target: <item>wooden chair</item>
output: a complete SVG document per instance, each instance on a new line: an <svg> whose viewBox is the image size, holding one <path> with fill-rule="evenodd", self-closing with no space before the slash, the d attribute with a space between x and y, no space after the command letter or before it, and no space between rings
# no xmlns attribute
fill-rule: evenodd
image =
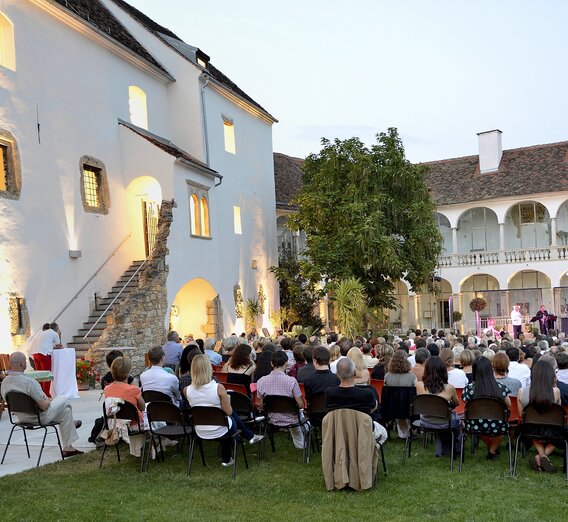
<svg viewBox="0 0 568 522"><path fill-rule="evenodd" d="M227 383L227 378L228 374L227 373L219 372L213 372L213 376L216 381L221 384L226 383Z"/></svg>
<svg viewBox="0 0 568 522"><path fill-rule="evenodd" d="M247 396L249 395L246 386L245 386L241 384L225 383L221 383L228 392L229 390L243 394Z"/></svg>
<svg viewBox="0 0 568 522"><path fill-rule="evenodd" d="M10 421L13 426L10 433L0 465L4 463L5 457L9 447L14 430L18 428L22 430L26 447L28 458L31 458L27 438L26 431L33 431L43 429L44 433L36 466L39 466L49 428L51 428L56 435L58 444L62 459L64 459L63 451L58 431L56 427L60 421L55 421L48 423L43 423L41 419L41 412L38 405L33 398L26 394L15 391L10 391L6 397ZM14 418L14 414L23 414L35 420L21 420Z"/></svg>

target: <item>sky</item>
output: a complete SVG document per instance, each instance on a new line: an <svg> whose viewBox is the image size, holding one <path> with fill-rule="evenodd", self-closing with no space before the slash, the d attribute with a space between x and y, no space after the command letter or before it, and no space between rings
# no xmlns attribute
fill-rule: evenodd
<svg viewBox="0 0 568 522"><path fill-rule="evenodd" d="M320 151L322 137L344 139L356 136L371 145L377 133L396 126L403 140L408 159L415 162L478 154L477 132L501 129L504 149L568 140L568 40L567 36L568 2L564 0L350 0L238 0L126 0L140 10L210 56L212 62L279 121L273 128L274 151L300 157Z"/></svg>

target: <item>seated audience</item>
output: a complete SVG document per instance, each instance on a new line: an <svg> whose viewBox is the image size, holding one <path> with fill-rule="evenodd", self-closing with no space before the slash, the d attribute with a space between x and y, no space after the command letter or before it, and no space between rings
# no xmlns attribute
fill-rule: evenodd
<svg viewBox="0 0 568 522"><path fill-rule="evenodd" d="M165 371L163 367L164 355L163 349L159 346L149 349L148 356L151 366L140 375L140 382L142 391L150 390L162 392L170 397L173 403L179 406L181 397L179 389L179 383L178 378L174 375Z"/></svg>
<svg viewBox="0 0 568 522"><path fill-rule="evenodd" d="M473 382L473 372L472 367L474 360L474 356L472 351L468 349L464 349L460 355L460 364L461 368L465 373L469 383Z"/></svg>
<svg viewBox="0 0 568 522"><path fill-rule="evenodd" d="M260 378L270 374L272 370L272 355L275 350L265 350L257 355L257 360L254 371L251 380L251 382L257 383Z"/></svg>
<svg viewBox="0 0 568 522"><path fill-rule="evenodd" d="M255 364L252 362L251 357L252 348L247 344L239 344L233 351L227 363L223 367L221 372L226 373L243 374L249 376L253 374L255 369Z"/></svg>
<svg viewBox="0 0 568 522"><path fill-rule="evenodd" d="M529 386L531 378L531 373L530 368L526 365L519 363L521 353L520 349L515 347L511 347L506 350L506 354L510 361L509 368L509 376L517 379L521 381L523 387Z"/></svg>
<svg viewBox="0 0 568 522"><path fill-rule="evenodd" d="M423 377L425 366L426 361L431 357L430 352L425 348L418 348L415 353L415 366L411 368L411 372L416 375L417 381L422 381Z"/></svg>
<svg viewBox="0 0 568 522"><path fill-rule="evenodd" d="M448 383L452 385L456 388L464 388L469 382L465 372L461 369L455 368L454 363L454 355L452 350L448 348L445 348L440 351L440 357L446 366L447 371L448 375Z"/></svg>
<svg viewBox="0 0 568 522"><path fill-rule="evenodd" d="M364 361L363 356L359 348L353 347L347 352L347 357L353 361L355 365L355 370L356 374L354 379L355 385L370 385L370 374Z"/></svg>
<svg viewBox="0 0 568 522"><path fill-rule="evenodd" d="M521 382L517 379L508 376L508 370L510 362L508 356L503 352L499 352L493 357L492 366L496 380L507 387L510 391L510 395L516 397L518 391L522 386Z"/></svg>
<svg viewBox="0 0 568 522"><path fill-rule="evenodd" d="M106 386L114 381L114 379L110 370L113 361L117 358L125 356L121 350L112 350L108 352L105 358L106 363L109 368L109 370L101 379L101 387L103 391ZM132 384L133 380L134 380L132 376L128 376L128 384Z"/></svg>
<svg viewBox="0 0 568 522"><path fill-rule="evenodd" d="M293 350L292 349L295 363L289 368L288 373L292 377L297 378L297 374L299 369L300 369L306 365L304 353L306 346L298 343L298 344L294 345Z"/></svg>
<svg viewBox="0 0 568 522"><path fill-rule="evenodd" d="M215 346L217 342L215 338L210 337L205 340L204 351L205 355L207 355L212 365L221 365L222 361L222 356L214 350Z"/></svg>
<svg viewBox="0 0 568 522"><path fill-rule="evenodd" d="M315 372L315 368L313 364L313 353L314 347L310 345L305 347L303 351L303 355L305 360L305 365L298 369L296 377L299 383L303 383L307 378Z"/></svg>
<svg viewBox="0 0 568 522"><path fill-rule="evenodd" d="M561 382L568 385L568 353L564 352L559 352L556 356L557 366L558 364L558 370L556 375L557 381Z"/></svg>
<svg viewBox="0 0 568 522"><path fill-rule="evenodd" d="M126 401L135 406L138 411L140 423L143 423L144 417L145 404L139 387L128 383L129 374L132 368L131 360L127 357L117 357L112 363L111 370L113 381L104 388L104 398L118 398Z"/></svg>
<svg viewBox="0 0 568 522"><path fill-rule="evenodd" d="M175 371L177 363L179 364L182 355L183 349L180 343L180 337L176 331L170 331L167 337L167 341L162 347L165 355L164 358L164 367L168 367Z"/></svg>
<svg viewBox="0 0 568 522"><path fill-rule="evenodd" d="M339 378L331 372L329 368L330 358L329 350L322 346L314 348L313 355L313 362L315 370L313 374L307 377L304 383L304 387L307 400L310 401L312 396L316 394L325 392L326 389L330 387L338 386L340 382Z"/></svg>
<svg viewBox="0 0 568 522"><path fill-rule="evenodd" d="M336 373L336 366L339 361L340 360L346 357L349 350L353 347L353 343L346 339L342 339L339 343L340 357L334 361L330 362L330 369L332 373Z"/></svg>
<svg viewBox="0 0 568 522"><path fill-rule="evenodd" d="M361 348L362 353L364 362L367 368L373 368L378 363L378 359L374 357L372 357L371 352L373 348L371 344L367 343L364 343Z"/></svg>
<svg viewBox="0 0 568 522"><path fill-rule="evenodd" d="M386 372L387 373L389 364L394 352L393 348L389 345L383 344L379 344L377 355L378 363L373 369L371 377L377 380L384 380Z"/></svg>
<svg viewBox="0 0 568 522"><path fill-rule="evenodd" d="M407 359L407 353L403 350L397 350L390 361L387 374L385 375L384 382L385 387L395 386L398 387L412 387L416 386L417 380L416 375L410 372L410 364ZM396 419L397 425L397 429L399 438L407 438L409 434L409 419Z"/></svg>

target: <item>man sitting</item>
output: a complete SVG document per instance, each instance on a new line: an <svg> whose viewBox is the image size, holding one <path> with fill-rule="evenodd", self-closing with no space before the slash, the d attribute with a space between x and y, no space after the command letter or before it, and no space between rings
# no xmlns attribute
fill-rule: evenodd
<svg viewBox="0 0 568 522"><path fill-rule="evenodd" d="M367 368L374 368L378 363L378 359L371 356L372 347L370 343L364 343L362 346L361 350L363 354L363 359L365 364Z"/></svg>
<svg viewBox="0 0 568 522"><path fill-rule="evenodd" d="M377 409L378 405L377 401L371 390L367 387L361 387L355 386L354 381L356 371L354 362L349 358L344 358L337 363L337 375L342 383L337 387L328 388L325 392L326 406L329 411L346 408L356 410L370 415ZM377 444L382 445L386 440L388 436L385 428L375 421L373 421L373 431Z"/></svg>
<svg viewBox="0 0 568 522"><path fill-rule="evenodd" d="M304 408L304 401L298 383L295 378L288 376L285 372L288 365L288 356L282 349L273 353L271 362L273 370L270 374L259 379L257 383L257 395L262 403L263 398L269 395L274 395L290 397L294 398L299 408ZM298 419L297 415L284 413L275 413L270 415L270 422L276 426L284 426L297 423ZM304 431L299 427L293 427L290 431L295 447L299 449L304 449Z"/></svg>
<svg viewBox="0 0 568 522"><path fill-rule="evenodd" d="M176 366L180 361L183 349L180 343L181 339L176 331L170 331L167 337L167 341L162 347L165 355L164 362L164 366L170 368L175 371Z"/></svg>
<svg viewBox="0 0 568 522"><path fill-rule="evenodd" d="M520 380L523 388L530 385L531 373L530 368L526 365L518 363L520 356L520 349L513 347L506 349L506 354L510 361L508 372L508 377L514 378Z"/></svg>
<svg viewBox="0 0 568 522"><path fill-rule="evenodd" d="M306 364L298 369L296 377L299 383L304 383L307 378L315 373L315 368L313 362L313 352L314 348L312 346L308 346L304 348L303 353L305 360Z"/></svg>
<svg viewBox="0 0 568 522"><path fill-rule="evenodd" d="M105 359L106 363L109 368L109 370L101 379L101 388L103 389L110 383L114 382L114 379L110 370L111 366L113 361L119 357L124 357L124 353L120 350L110 350ZM133 376L128 376L128 384L132 384L133 380Z"/></svg>
<svg viewBox="0 0 568 522"><path fill-rule="evenodd" d="M341 383L338 377L330 371L329 363L330 361L330 353L328 349L322 346L319 347L315 348L312 355L315 372L304 381L304 387L306 395L306 400L310 401L312 396L316 394L325 392L328 387L336 387Z"/></svg>
<svg viewBox="0 0 568 522"><path fill-rule="evenodd" d="M173 403L179 406L181 398L178 378L174 375L165 371L163 367L164 363L164 352L161 346L157 346L150 349L148 353L148 357L151 367L140 375L140 381L143 392L149 390L162 392L170 397Z"/></svg>
<svg viewBox="0 0 568 522"><path fill-rule="evenodd" d="M81 421L73 419L72 407L68 399L64 396L59 396L52 399L47 397L36 380L24 374L27 365L25 353L15 352L10 355L9 361L10 373L2 382L1 393L5 399L11 391L24 393L32 398L37 404L41 411L40 416L42 423L48 423L55 422L59 424L63 449L63 457L65 458L84 453L72 447L72 443L79 438L76 429L82 425ZM20 422L24 421L37 422L37 416L15 412Z"/></svg>

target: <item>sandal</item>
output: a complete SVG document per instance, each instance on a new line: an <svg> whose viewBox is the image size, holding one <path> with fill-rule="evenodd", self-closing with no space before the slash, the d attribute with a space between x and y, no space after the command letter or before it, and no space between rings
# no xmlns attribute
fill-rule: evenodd
<svg viewBox="0 0 568 522"><path fill-rule="evenodd" d="M540 459L541 466L544 471L550 473L554 473L557 471L556 468L551 462L547 456L541 456Z"/></svg>
<svg viewBox="0 0 568 522"><path fill-rule="evenodd" d="M534 471L541 472L543 471L542 467L541 467L538 465L534 456L530 456L528 460L528 463L529 465Z"/></svg>

